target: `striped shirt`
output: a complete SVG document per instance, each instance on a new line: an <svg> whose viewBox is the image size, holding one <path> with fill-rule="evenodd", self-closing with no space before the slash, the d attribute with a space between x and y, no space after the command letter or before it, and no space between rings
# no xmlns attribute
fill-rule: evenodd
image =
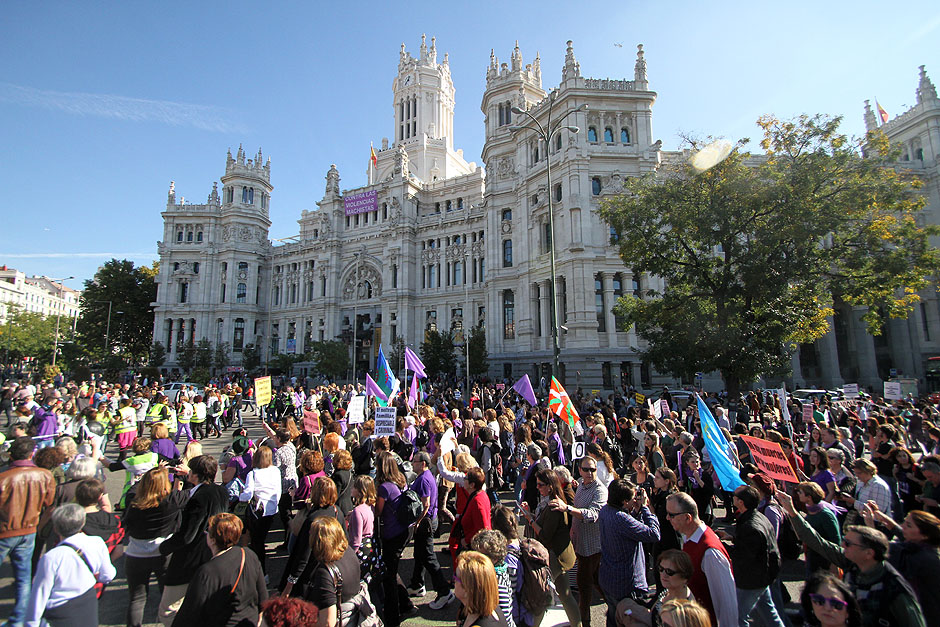
<svg viewBox="0 0 940 627"><path fill-rule="evenodd" d="M575 495L573 507L579 511L582 517L572 516L571 536L573 541L576 554L587 557L601 552L600 530L598 520L601 509L606 503L608 499L608 491L605 485L596 479L589 484L581 483L578 487Z"/></svg>
<svg viewBox="0 0 940 627"><path fill-rule="evenodd" d="M515 623L513 617L513 590L512 583L506 563L504 562L494 568L497 576L498 594L498 604L504 615L508 627L515 627Z"/></svg>

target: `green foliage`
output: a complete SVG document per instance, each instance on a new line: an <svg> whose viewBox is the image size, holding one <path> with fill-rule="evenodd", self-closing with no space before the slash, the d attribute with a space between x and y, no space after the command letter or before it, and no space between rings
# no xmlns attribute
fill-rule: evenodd
<svg viewBox="0 0 940 627"><path fill-rule="evenodd" d="M290 375L294 364L298 361L298 356L286 353L280 353L272 357L271 363L271 367L277 371L285 375Z"/></svg>
<svg viewBox="0 0 940 627"><path fill-rule="evenodd" d="M200 366L194 368L188 376L187 378L190 382L199 384L205 386L211 378L211 374L209 368Z"/></svg>
<svg viewBox="0 0 940 627"><path fill-rule="evenodd" d="M432 377L442 374L454 374L456 370L455 346L450 332L442 333L435 330L428 330L425 334L425 340L420 347L422 361L425 365L428 376Z"/></svg>
<svg viewBox="0 0 940 627"><path fill-rule="evenodd" d="M154 368L157 369L165 363L166 357L166 350L162 343L156 340L151 347L149 357L149 365Z"/></svg>
<svg viewBox="0 0 940 627"><path fill-rule="evenodd" d="M387 354L386 353L386 358L393 371L397 372L403 370L404 360L405 341L400 335L391 345Z"/></svg>
<svg viewBox="0 0 940 627"><path fill-rule="evenodd" d="M931 277L940 270L940 257L928 240L938 229L918 226L916 218L924 203L915 183L886 165L892 157L882 136L870 135L866 140L870 152L881 154L884 158L862 158L862 142L853 142L838 132L839 118L804 116L790 123L762 117L766 157L752 157L738 145L725 160L702 172L684 162L665 167L656 175L629 181L627 194L602 202L601 214L618 232L621 258L636 272L665 278L665 292L647 291L640 300L631 296L620 299L615 311L650 344L644 354L659 371L687 374L697 371L721 371L730 392L743 382L787 372L793 345L812 341L826 333L835 300L871 308L866 320L872 333L880 332L879 307L892 316L907 316Z"/></svg>
<svg viewBox="0 0 940 627"><path fill-rule="evenodd" d="M193 344L186 344L178 350L177 363L182 371L187 373L191 371L196 364L197 350Z"/></svg>
<svg viewBox="0 0 940 627"><path fill-rule="evenodd" d="M349 348L341 341L333 340L331 341L321 341L313 342L311 346L311 359L315 362L317 371L333 380L343 379L350 365Z"/></svg>
<svg viewBox="0 0 940 627"><path fill-rule="evenodd" d="M92 373L90 369L87 365L81 365L76 367L72 370L71 377L73 380L81 382L82 381L90 381Z"/></svg>
<svg viewBox="0 0 940 627"><path fill-rule="evenodd" d="M230 363L229 356L229 342L223 342L217 344L214 351L212 359L212 364L216 369L219 372L223 371Z"/></svg>
<svg viewBox="0 0 940 627"><path fill-rule="evenodd" d="M471 329L468 337L469 345L469 364L471 376L486 374L489 368L484 328L479 324Z"/></svg>
<svg viewBox="0 0 940 627"><path fill-rule="evenodd" d="M54 379L57 375L61 374L61 368L57 365L54 366L50 364L46 364L43 369L43 375L44 379L50 381Z"/></svg>
<svg viewBox="0 0 940 627"><path fill-rule="evenodd" d="M261 362L261 357L260 350L253 344L249 344L243 347L241 364L247 374L259 369Z"/></svg>
<svg viewBox="0 0 940 627"><path fill-rule="evenodd" d="M152 268L135 266L131 261L111 259L100 268L93 279L85 282L82 298L81 311L76 327L79 340L94 358L102 358L105 354L105 337L109 346L108 350L122 354L132 362L145 360L151 350L154 318L151 304L156 298L156 285L154 280L157 270L157 263ZM110 329L108 323L109 301L111 310Z"/></svg>
<svg viewBox="0 0 940 627"><path fill-rule="evenodd" d="M213 351L212 346L208 339L202 338L196 343L195 347L194 364L195 368L208 370L212 366L213 358Z"/></svg>
<svg viewBox="0 0 940 627"><path fill-rule="evenodd" d="M55 317L45 317L36 312L29 312L14 304L6 303L8 313L6 321L0 327L0 350L4 356L4 360L8 362L25 357L37 358L42 363L51 362L55 333Z"/></svg>

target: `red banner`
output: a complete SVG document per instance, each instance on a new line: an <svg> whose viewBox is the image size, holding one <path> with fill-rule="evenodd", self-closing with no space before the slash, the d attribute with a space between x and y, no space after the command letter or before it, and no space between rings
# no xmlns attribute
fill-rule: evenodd
<svg viewBox="0 0 940 627"><path fill-rule="evenodd" d="M761 470L774 479L795 483L799 483L799 479L796 475L789 461L783 452L779 444L763 439L741 435L740 437L747 444L756 464Z"/></svg>

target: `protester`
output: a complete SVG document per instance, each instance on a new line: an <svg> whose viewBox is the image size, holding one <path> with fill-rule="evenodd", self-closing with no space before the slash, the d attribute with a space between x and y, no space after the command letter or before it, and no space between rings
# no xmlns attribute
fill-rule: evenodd
<svg viewBox="0 0 940 627"><path fill-rule="evenodd" d="M571 516L571 533L578 565L577 582L579 593L579 608L583 625L590 625L590 610L594 588L599 587L598 574L601 557L601 545L599 515L608 498L608 489L598 478L599 465L594 457L586 457L576 461L581 479L576 491L572 506L555 500L551 505L557 509L564 508Z"/></svg>
<svg viewBox="0 0 940 627"><path fill-rule="evenodd" d="M352 491L354 507L347 516L347 531L350 544L357 552L363 547L361 554L368 555L372 549L372 543L375 526L375 517L374 508L377 498L375 487L372 478L367 475L358 475L354 481Z"/></svg>
<svg viewBox="0 0 940 627"><path fill-rule="evenodd" d="M816 627L861 627L863 623L861 609L857 600L848 585L830 573L822 572L817 572L807 583L802 592L800 601L807 624Z"/></svg>
<svg viewBox="0 0 940 627"><path fill-rule="evenodd" d="M258 558L262 569L266 574L265 541L276 514L281 494L282 482L281 472L273 464L273 456L271 448L263 446L256 450L253 456L252 469L248 474L245 485L239 496L240 501L249 503L246 515L246 522L250 539L249 545Z"/></svg>
<svg viewBox="0 0 940 627"><path fill-rule="evenodd" d="M317 625L321 627L332 627L340 625L340 616L337 612L337 608L360 592L360 565L355 551L349 544L342 526L334 517L319 517L311 523L309 531L309 542L311 549L311 555L316 565L310 575L309 582L305 589L304 597L319 609Z"/></svg>
<svg viewBox="0 0 940 627"><path fill-rule="evenodd" d="M463 604L466 618L459 627L505 627L506 623L498 604L498 584L494 566L488 557L476 551L465 551L460 556L455 566L455 594Z"/></svg>
<svg viewBox="0 0 940 627"><path fill-rule="evenodd" d="M499 593L499 606L502 616L506 623L507 627L515 627L512 613L514 592L506 561L508 553L508 540L500 531L483 529L476 534L471 544L471 549L484 555L490 559L494 567L497 579L497 585Z"/></svg>
<svg viewBox="0 0 940 627"><path fill-rule="evenodd" d="M52 517L52 529L59 543L39 560L31 590L27 597L28 607L25 618L25 625L38 626L43 621L55 626L82 627L98 627L98 601L95 588L96 583L108 583L117 573L110 560L109 553L104 541L99 537L86 535L82 530L86 522L85 511L79 504L69 503L57 508Z"/></svg>
<svg viewBox="0 0 940 627"><path fill-rule="evenodd" d="M806 522L824 539L835 544L841 543L841 530L834 507L824 501L824 494L822 488L815 482L801 482L797 488L796 494L806 512ZM819 570L828 570L831 564L824 556L815 551L807 549L805 551L807 577Z"/></svg>
<svg viewBox="0 0 940 627"><path fill-rule="evenodd" d="M696 602L679 599L674 599L664 604L660 612L663 627L711 627L712 623L710 616L707 610Z"/></svg>
<svg viewBox="0 0 940 627"><path fill-rule="evenodd" d="M345 530L345 520L336 505L337 497L335 485L330 478L323 476L315 480L304 509L295 516L296 526L292 520L293 533L295 537L287 564L285 568L280 587L287 594L291 594L295 585L299 584L300 590L297 594L303 595L303 588L309 584L313 565L310 561L311 553L309 528L313 521L321 517L330 517L336 519Z"/></svg>
<svg viewBox="0 0 940 627"><path fill-rule="evenodd" d="M399 468L394 456L389 451L383 451L376 456L376 476L377 492L376 515L381 522L382 553L386 570L383 580L384 602L384 612L383 621L387 627L397 627L400 623L402 613L401 609L402 605L397 582L400 559L408 538L408 529L400 523L397 516L398 500L406 485L405 479ZM406 604L406 613L411 614L414 605Z"/></svg>
<svg viewBox="0 0 940 627"><path fill-rule="evenodd" d="M415 454L412 467L417 475L410 487L417 495L423 504L423 512L414 529L414 567L408 591L411 596L424 596L426 590L424 584L424 573L426 569L430 577L432 586L437 594L435 605L439 605L444 598L452 594L451 588L444 575L435 553L433 543L438 527L437 509L438 505L438 491L436 481L430 471L431 459L429 453L421 451Z"/></svg>
<svg viewBox="0 0 940 627"><path fill-rule="evenodd" d="M243 531L243 524L237 516L222 512L214 515L209 519L205 541L211 551L211 559L199 567L192 577L185 594L185 598L173 622L174 627L220 627L233 626L246 627L258 625L261 604L268 598L262 568L254 552L237 545Z"/></svg>

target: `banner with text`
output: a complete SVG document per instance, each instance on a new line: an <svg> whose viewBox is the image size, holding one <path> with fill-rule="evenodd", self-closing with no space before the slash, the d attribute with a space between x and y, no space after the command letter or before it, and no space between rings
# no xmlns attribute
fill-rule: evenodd
<svg viewBox="0 0 940 627"><path fill-rule="evenodd" d="M362 395L355 395L350 400L347 409L347 420L350 425L357 424L364 422L365 416L365 405L366 397Z"/></svg>
<svg viewBox="0 0 940 627"><path fill-rule="evenodd" d="M800 482L779 444L768 440L741 435L740 438L745 441L754 459L756 465L773 479L795 483Z"/></svg>
<svg viewBox="0 0 940 627"><path fill-rule="evenodd" d="M374 415L375 423L375 428L374 433L376 437L387 436L391 436L395 434L396 417L397 407L376 407Z"/></svg>
<svg viewBox="0 0 940 627"><path fill-rule="evenodd" d="M899 381L884 381L884 393L883 395L886 400L900 400L903 398L901 384Z"/></svg>
<svg viewBox="0 0 940 627"><path fill-rule="evenodd" d="M344 210L346 216L359 214L377 210L377 191L373 190L352 195L344 196Z"/></svg>
<svg viewBox="0 0 940 627"><path fill-rule="evenodd" d="M254 381L255 399L258 406L265 406L269 404L271 400L271 379L270 375L265 377L257 378Z"/></svg>

